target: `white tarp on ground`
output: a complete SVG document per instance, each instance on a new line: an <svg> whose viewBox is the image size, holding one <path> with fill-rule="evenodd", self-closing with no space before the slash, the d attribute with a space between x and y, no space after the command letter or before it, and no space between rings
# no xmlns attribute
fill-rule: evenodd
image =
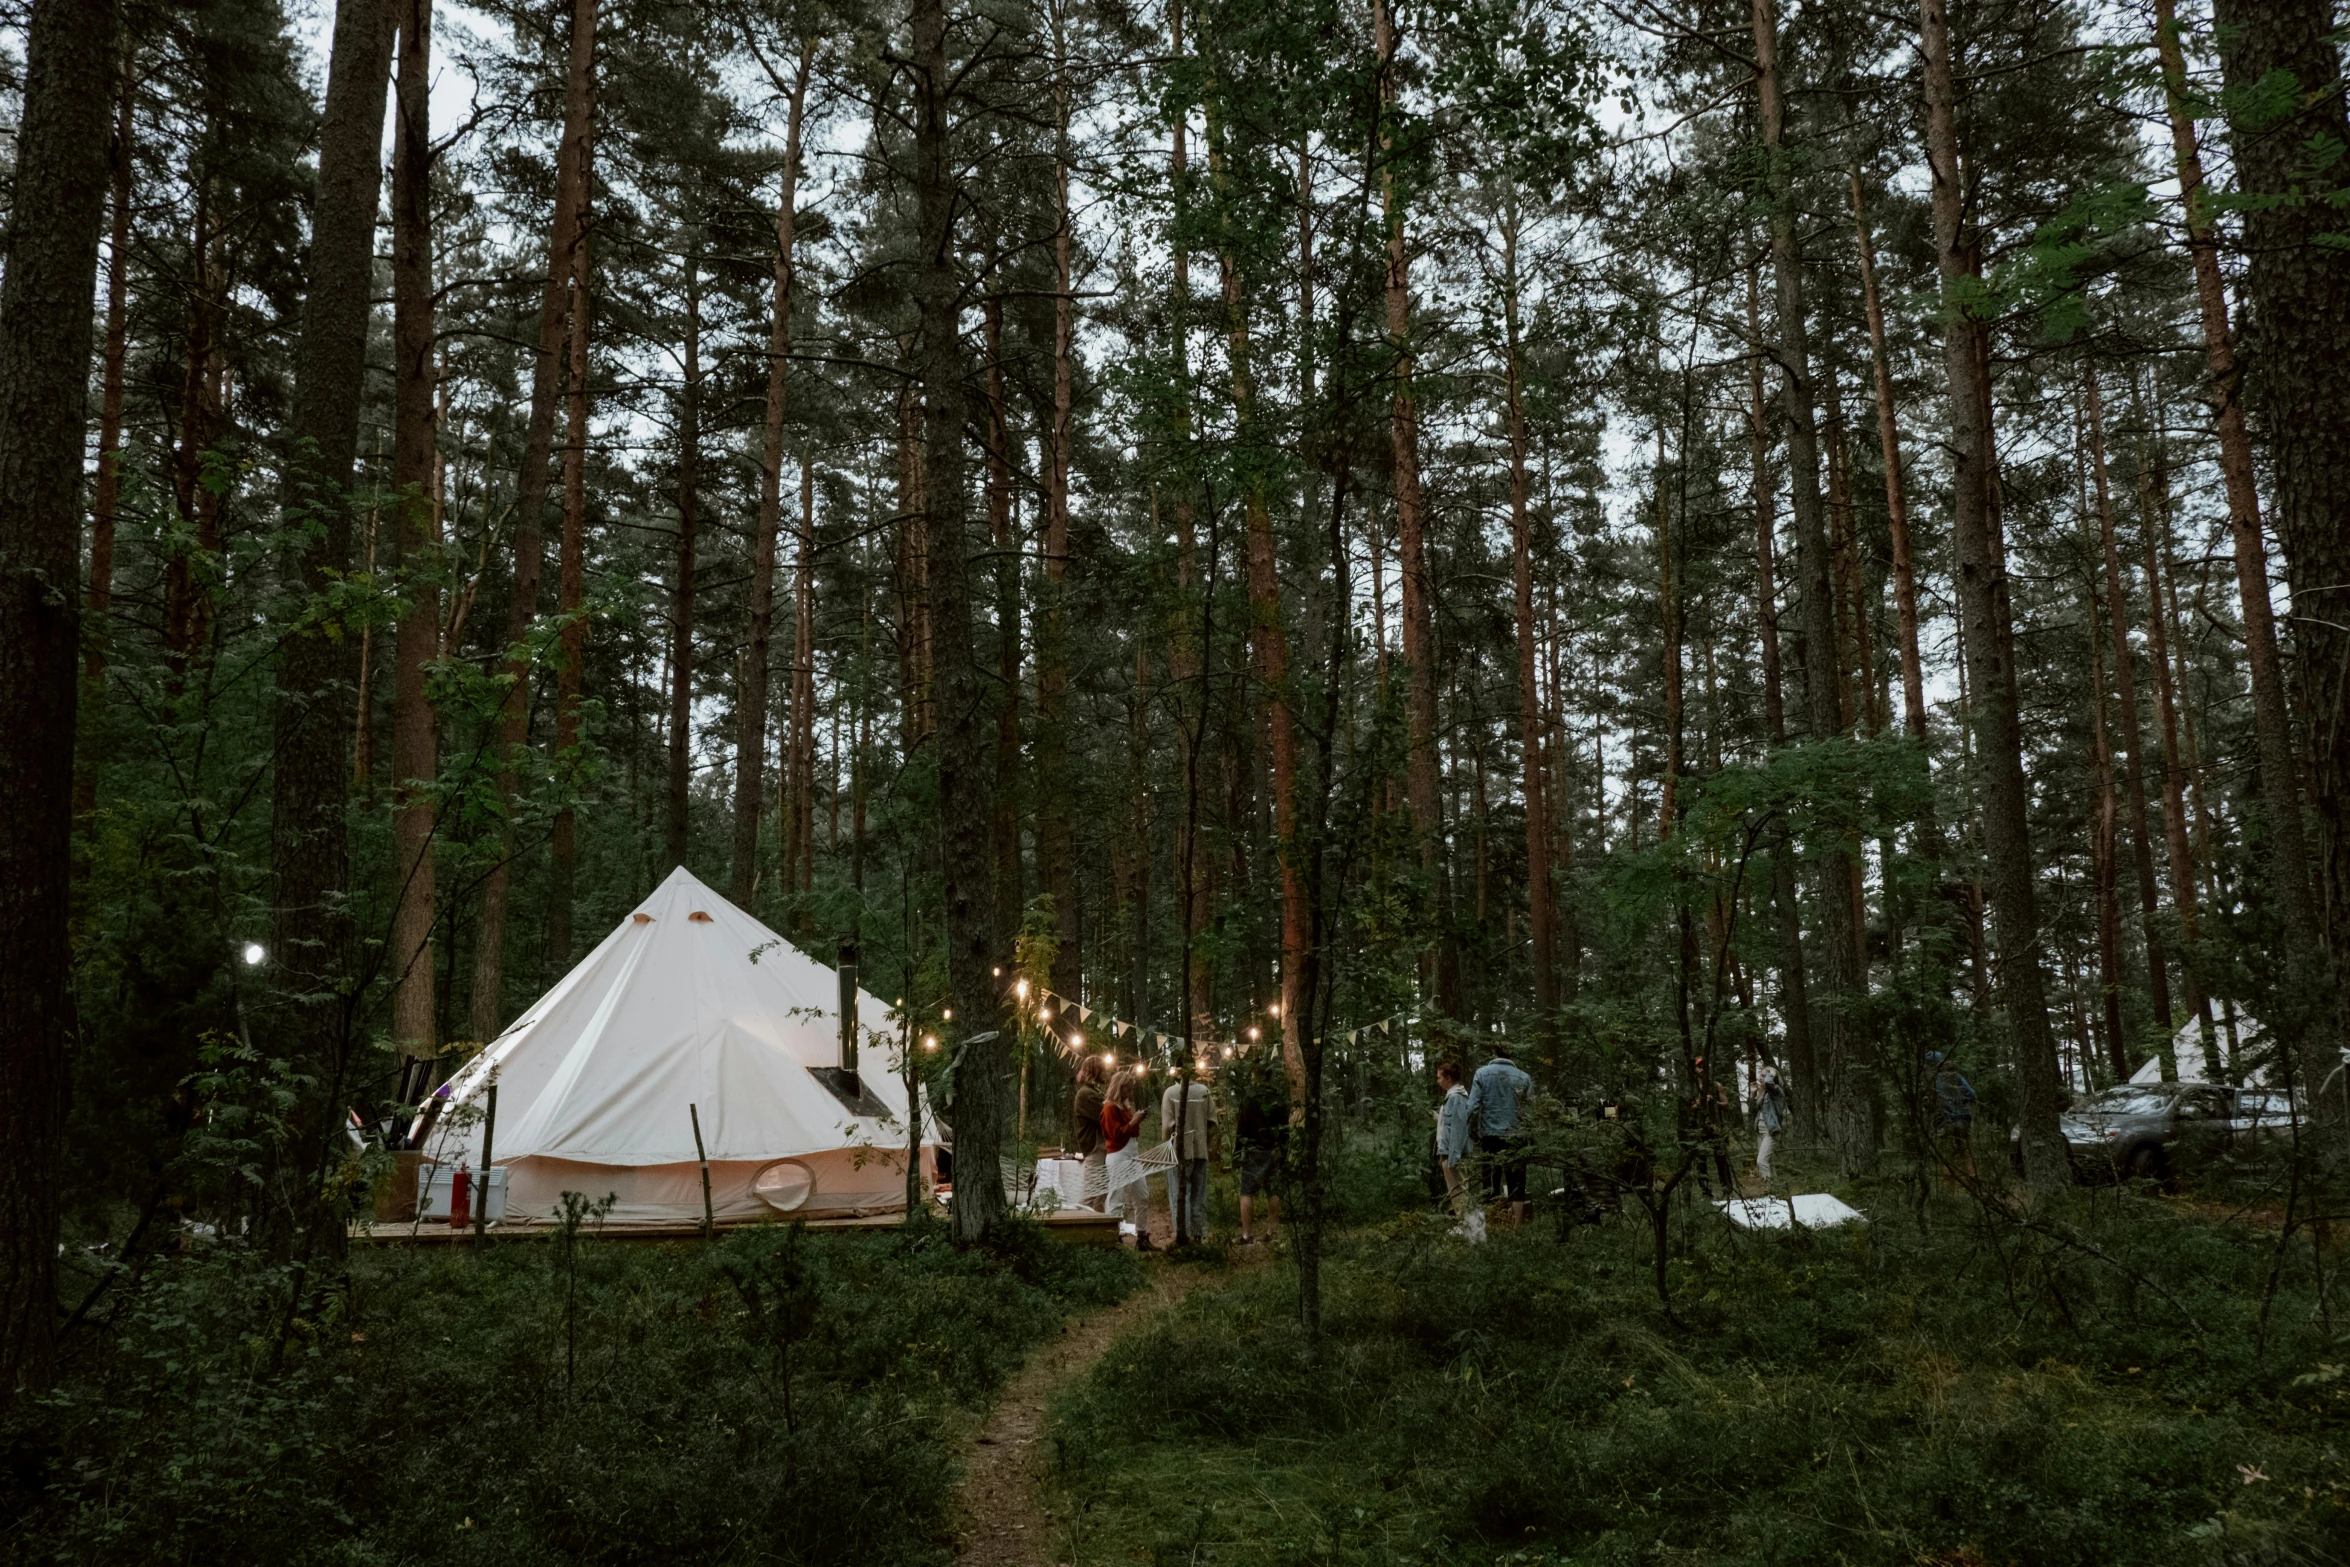
<svg viewBox="0 0 2350 1567"><path fill-rule="evenodd" d="M2228 1050L2226 1025L2216 1020L2213 1025L2212 1050L2220 1059L2207 1058L2199 1019L2190 1015L2174 1034L2173 1051L2180 1082L2220 1082L2226 1079L2222 1067ZM2236 1048L2239 1060L2264 1037L2264 1027L2249 1014L2239 1010L2235 1015ZM2153 1056L2128 1080L2133 1084L2149 1084L2163 1081L2160 1056ZM2254 1068L2244 1079L2246 1085L2257 1085L2265 1081L2265 1072Z"/></svg>
<svg viewBox="0 0 2350 1567"><path fill-rule="evenodd" d="M1726 1200L1715 1203L1735 1226L1746 1229L1827 1228L1853 1222L1866 1223L1864 1216L1831 1194L1802 1194L1787 1198L1775 1197Z"/></svg>
<svg viewBox="0 0 2350 1567"><path fill-rule="evenodd" d="M888 1055L897 1034L887 1007L861 990L857 998L863 1107L861 1115L813 1074L839 1061L839 992L836 971L820 965L680 867L515 1024L457 1073L425 1157L436 1164L479 1163L484 1130L479 1117L493 1073L499 1090L492 1156L508 1173L508 1223L545 1221L566 1190L618 1198L608 1224L699 1223L704 1206L691 1105L698 1110L715 1214L721 1222L771 1216L836 1216L904 1209L907 1099Z"/></svg>

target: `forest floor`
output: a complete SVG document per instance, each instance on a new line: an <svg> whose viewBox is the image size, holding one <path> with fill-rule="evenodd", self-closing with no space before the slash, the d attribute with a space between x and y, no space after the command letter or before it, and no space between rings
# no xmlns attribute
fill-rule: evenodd
<svg viewBox="0 0 2350 1567"><path fill-rule="evenodd" d="M2064 1193L2037 1203L2028 1231L1939 1188L1924 1207L1898 1182L1827 1183L1806 1169L1798 1189L1835 1189L1870 1219L1834 1232L1742 1233L1695 1200L1673 1215L1667 1303L1659 1299L1653 1233L1638 1212L1565 1229L1547 1219L1464 1246L1441 1218L1416 1211L1337 1227L1324 1260L1320 1346L1302 1340L1293 1269L1235 1269L1183 1309L1144 1316L1059 1392L1034 1445L1054 1553L1021 1559L1084 1567L1215 1561L1223 1567L1626 1567L1658 1561L1842 1561L1886 1567L2004 1561L2096 1565L2350 1561L2350 1374L2308 1241L2284 1249L2215 1190L2189 1203L2132 1189Z"/></svg>
<svg viewBox="0 0 2350 1567"><path fill-rule="evenodd" d="M1113 1306L1073 1320L1058 1339L1040 1346L1001 1391L968 1442L962 1479L953 1502L953 1527L958 1567L1057 1567L1069 1559L1065 1510L1055 1505L1048 1433L1053 1405L1071 1385L1088 1376L1113 1344L1141 1326L1174 1310L1196 1290L1228 1283L1247 1265L1268 1258L1273 1248L1261 1245L1184 1260L1154 1253L1144 1286ZM1170 1239L1166 1213L1153 1211L1154 1242L1163 1247Z"/></svg>

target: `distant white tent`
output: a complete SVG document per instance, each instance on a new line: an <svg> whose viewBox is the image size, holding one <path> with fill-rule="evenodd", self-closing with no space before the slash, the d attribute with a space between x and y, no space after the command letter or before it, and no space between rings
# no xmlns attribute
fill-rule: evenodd
<svg viewBox="0 0 2350 1567"><path fill-rule="evenodd" d="M709 1164L711 1204L720 1223L770 1217L845 1217L904 1210L907 1098L887 1055L897 1031L887 1007L861 990L856 997L860 1070L852 1084L841 1075L839 979L680 867L576 967L450 1081L447 1105L425 1152L436 1165L480 1164L488 1084L499 1087L491 1156L507 1173L506 1224L546 1222L566 1191L618 1198L607 1224L698 1224L704 1212L694 1113Z"/></svg>
<svg viewBox="0 0 2350 1567"><path fill-rule="evenodd" d="M2190 1015L2174 1034L2173 1051L2180 1082L2225 1082L2224 1062L2229 1052L2228 1024L2215 1020L2212 1029L2212 1045L2219 1058L2207 1054L2202 1036L2202 1025L2199 1019ZM2240 1061L2264 1037L2264 1027L2248 1013L2238 1010L2233 1015L2236 1057ZM2161 1057L2153 1056L2128 1080L2135 1085L2162 1082ZM2255 1067L2246 1074L2245 1083L2256 1085L2265 1080L2265 1072Z"/></svg>

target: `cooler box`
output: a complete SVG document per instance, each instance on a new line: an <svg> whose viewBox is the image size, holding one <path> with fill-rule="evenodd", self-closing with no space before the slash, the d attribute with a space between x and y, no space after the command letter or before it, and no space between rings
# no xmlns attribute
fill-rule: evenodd
<svg viewBox="0 0 2350 1567"><path fill-rule="evenodd" d="M455 1167L441 1166L429 1169L423 1195L422 1216L423 1222L448 1224ZM497 1223L504 1220L506 1209L507 1168L493 1166L486 1174L486 1222ZM483 1213L485 1198L484 1171L471 1171L470 1204L475 1217Z"/></svg>

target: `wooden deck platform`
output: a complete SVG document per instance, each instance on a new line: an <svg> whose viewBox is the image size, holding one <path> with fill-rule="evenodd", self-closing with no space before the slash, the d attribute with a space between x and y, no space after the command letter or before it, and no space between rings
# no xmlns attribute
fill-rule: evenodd
<svg viewBox="0 0 2350 1567"><path fill-rule="evenodd" d="M472 1228L452 1229L444 1222L428 1221L349 1226L350 1240L359 1244L440 1246L465 1244L476 1238ZM1074 1244L1118 1244L1118 1220L1113 1216L1080 1207L1032 1217L1053 1238ZM592 1231L601 1238L620 1240L693 1240L702 1236L702 1226L698 1224L614 1225ZM812 1230L896 1229L905 1223L902 1210L882 1214L811 1218L799 1221ZM552 1224L489 1225L484 1238L494 1241L542 1239L557 1232ZM719 1231L755 1228L780 1221L764 1219L754 1222L720 1223Z"/></svg>

